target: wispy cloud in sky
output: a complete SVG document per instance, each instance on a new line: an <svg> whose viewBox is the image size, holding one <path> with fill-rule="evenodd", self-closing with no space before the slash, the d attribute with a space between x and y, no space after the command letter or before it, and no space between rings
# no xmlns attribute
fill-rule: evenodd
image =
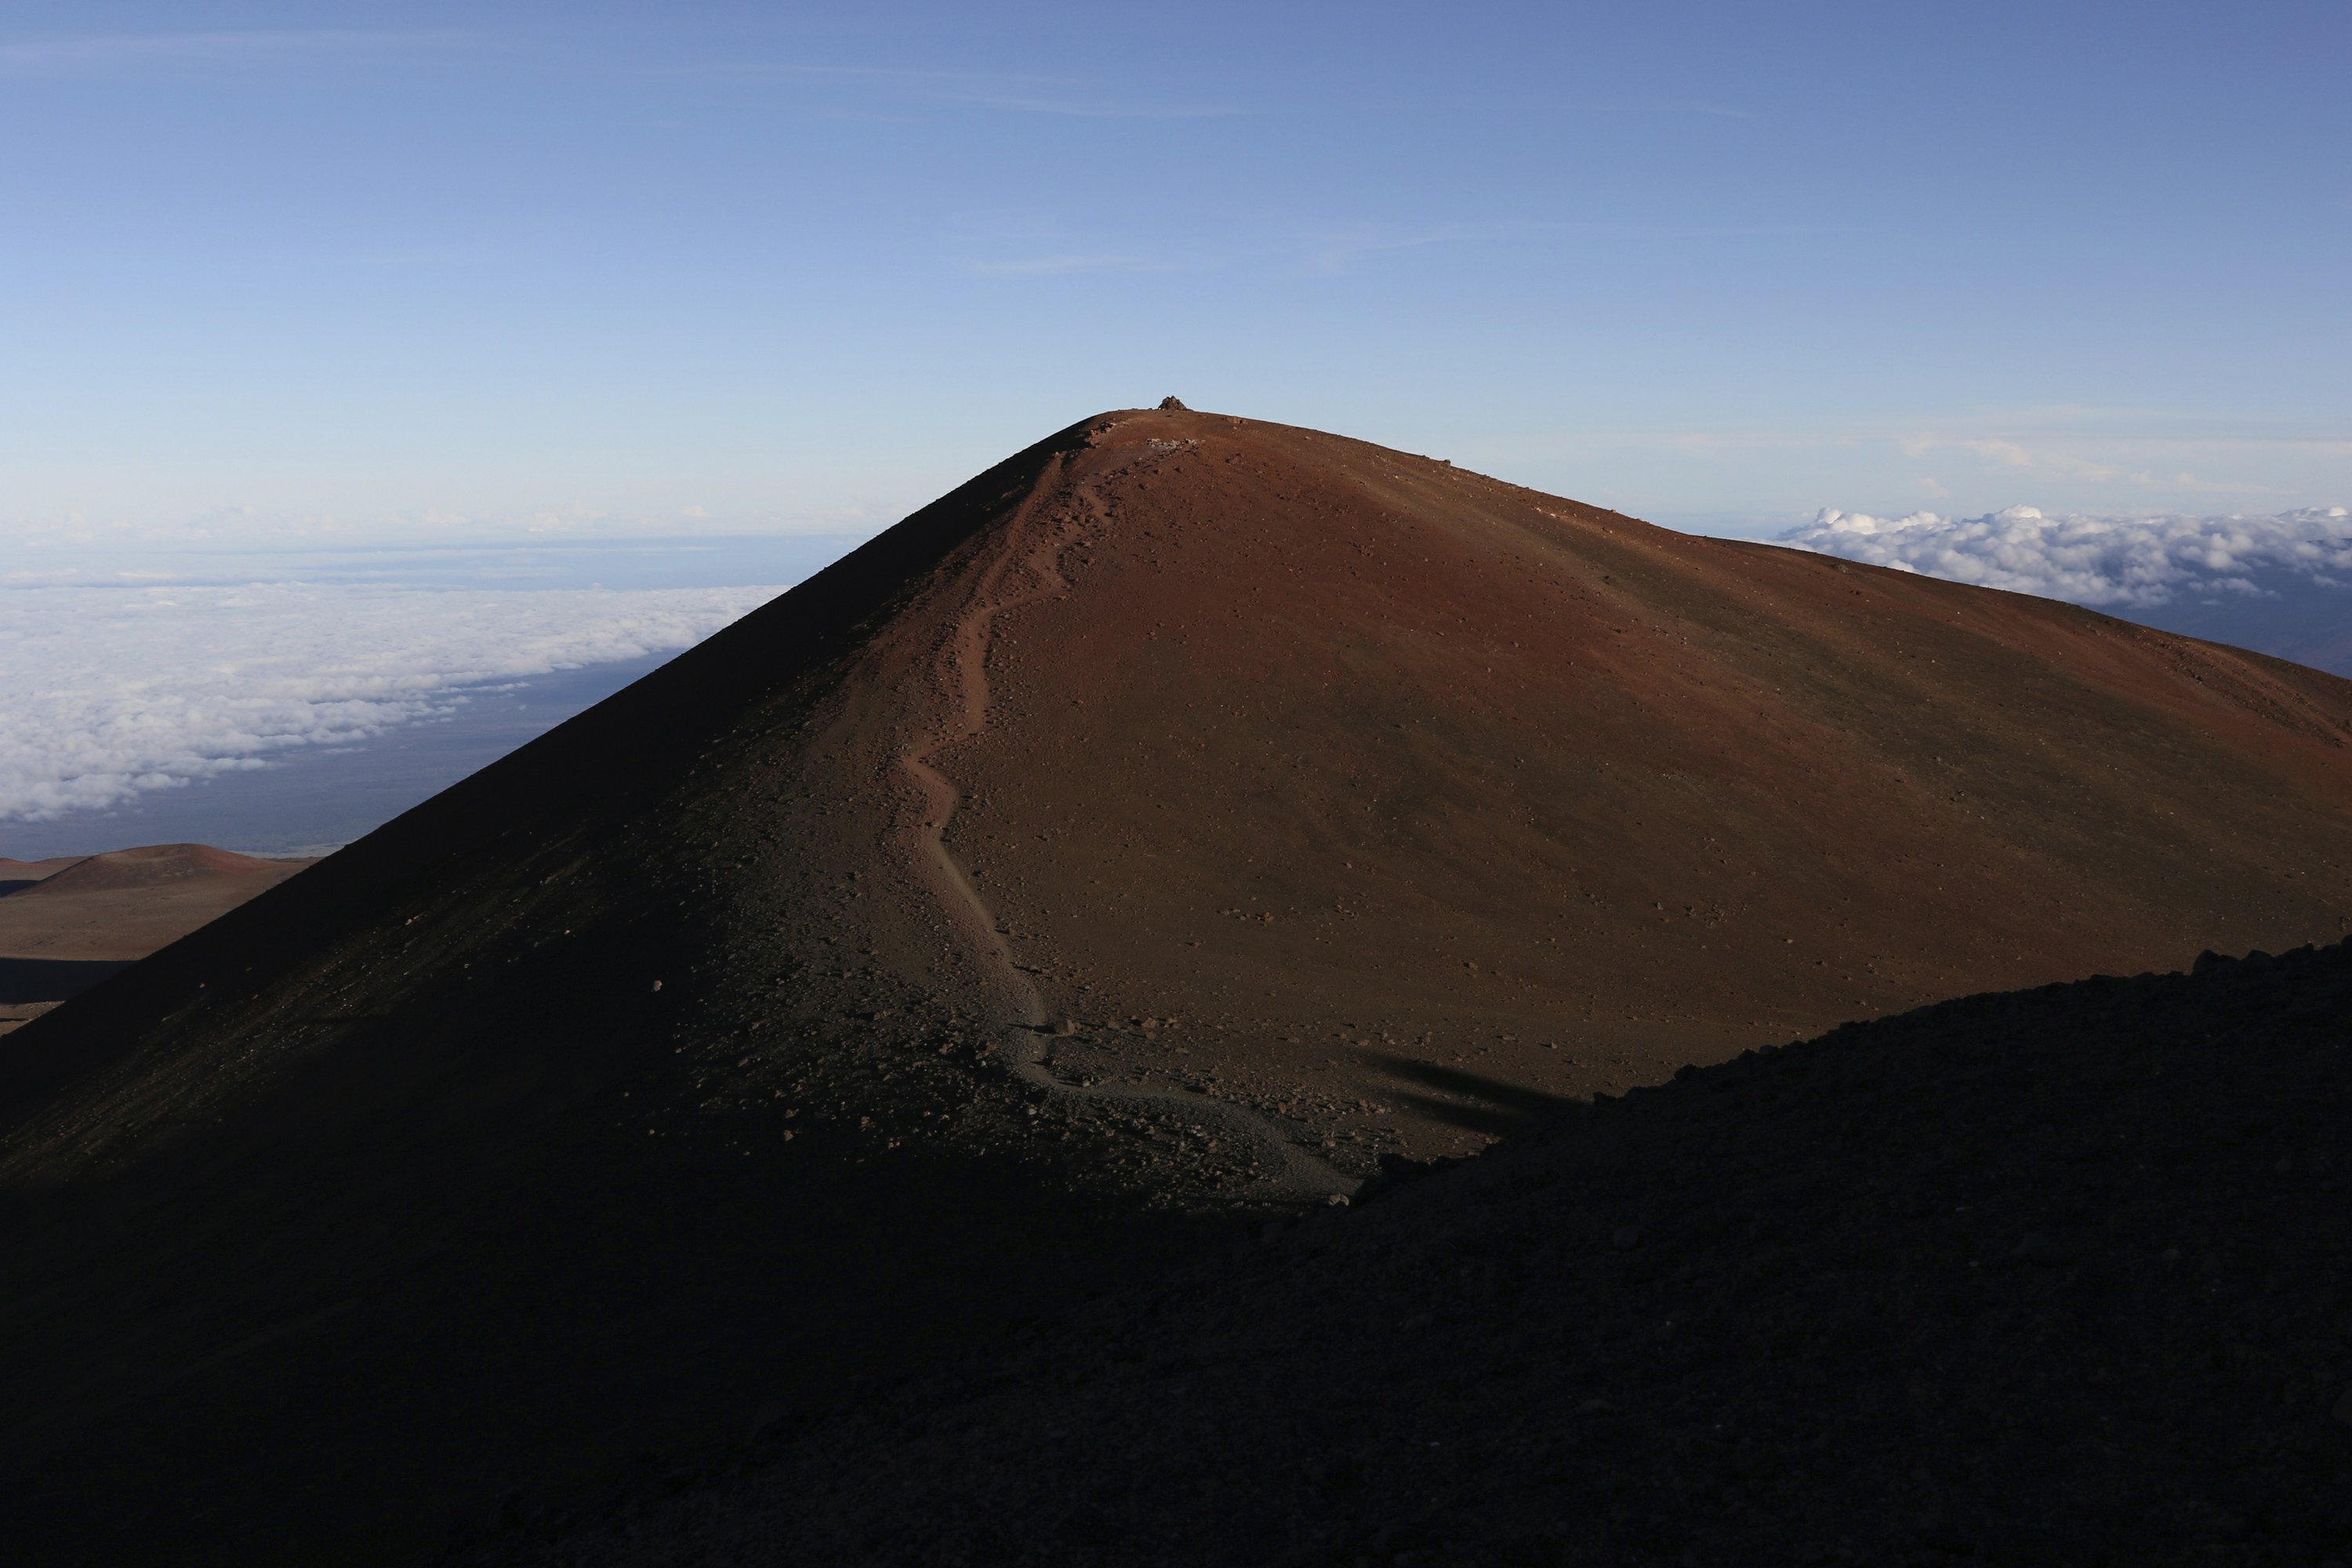
<svg viewBox="0 0 2352 1568"><path fill-rule="evenodd" d="M1042 94L940 93L932 100L938 103L992 110L1085 119L1149 121L1191 121L1236 118L1256 112L1240 106L1226 104L1196 104L1124 101L1112 97L1066 96Z"/></svg>
<svg viewBox="0 0 2352 1568"><path fill-rule="evenodd" d="M1228 102L1170 100L1126 92L1102 79L1036 74L789 62L712 61L664 68L663 74L835 84L909 104L1066 118L1139 121L1186 121L1227 119L1256 113L1252 108Z"/></svg>
<svg viewBox="0 0 2352 1568"><path fill-rule="evenodd" d="M1132 271L1156 268L1160 265L1138 256L1111 253L1084 253L988 260L972 260L957 263L960 268L976 276L991 278L1024 278L1049 277L1090 272Z"/></svg>
<svg viewBox="0 0 2352 1568"><path fill-rule="evenodd" d="M1345 277L1370 270L1386 258L1429 251L1518 247L1536 254L1568 252L1617 253L1651 244L1807 238L1831 232L1821 227L1791 225L1657 224L1530 218L1445 221L1418 226L1368 221L1316 226L1267 225L1253 229L1228 227L1212 239L1171 218L1097 226L1037 215L965 215L950 223L963 253L946 264L973 277L1014 279L1095 273L1139 273L1221 270L1259 277Z"/></svg>
<svg viewBox="0 0 2352 1568"><path fill-rule="evenodd" d="M2164 511L2188 512L2200 495L2330 505L2347 501L2346 460L2352 458L2352 432L2337 422L2233 419L2169 410L2059 406L1991 411L1941 418L1639 426L1600 424L1465 447L1474 456L1519 462L1533 455L1580 465L1685 461L1684 474L1720 470L1770 476L1771 485L1803 484L1802 516L1819 506L1822 475L1836 471L1850 494L1861 474L1876 493L1935 498L1958 494L1996 506L2026 489L2039 500L2054 496L2105 513L2121 513L2136 504Z"/></svg>
<svg viewBox="0 0 2352 1568"><path fill-rule="evenodd" d="M163 70L176 72L268 68L314 61L322 57L365 58L441 52L475 41L473 35L449 30L381 30L321 28L160 32L56 37L0 42L0 76L105 76Z"/></svg>
<svg viewBox="0 0 2352 1568"><path fill-rule="evenodd" d="M2097 483L2121 480L2141 489L2218 494L2260 495L2287 493L2276 487L2247 480L2210 479L2181 468L2167 472L2125 460L2101 460L2082 455L2078 447L2063 439L2032 441L2007 437L1907 434L1894 438L1906 457L1925 458L1939 453L1957 453L2004 468L2055 474ZM2193 445L2209 449L2218 444L2210 438L2190 438ZM2132 444L2145 446L2148 438L2141 437ZM2275 437L2263 440L2263 445L2278 445Z"/></svg>
<svg viewBox="0 0 2352 1568"><path fill-rule="evenodd" d="M1520 217L1450 222L1412 228L1371 224L1299 237L1295 245L1310 255L1317 270L1335 274L1350 270L1359 261L1376 256L1442 247L1493 246L1509 244L1561 247L1625 247L1645 243L1811 238L1834 232L1822 226L1787 224L1762 225L1678 224Z"/></svg>

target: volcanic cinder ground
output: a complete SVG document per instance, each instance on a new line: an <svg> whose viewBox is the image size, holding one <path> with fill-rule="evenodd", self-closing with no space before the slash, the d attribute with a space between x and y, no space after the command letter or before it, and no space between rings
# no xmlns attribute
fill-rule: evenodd
<svg viewBox="0 0 2352 1568"><path fill-rule="evenodd" d="M2352 910L2352 684L2070 607L1760 546L1694 539L1360 442L1178 409L1102 416L1017 455L638 685L11 1037L0 1058L0 1333L12 1350L0 1381L1 1532L31 1558L254 1562L413 1558L508 1494L593 1486L635 1453L691 1453L883 1374L984 1349L1005 1329L1347 1196L1381 1155L1463 1152L1592 1094L1950 995L2179 965L2185 954L2336 940Z"/></svg>
<svg viewBox="0 0 2352 1568"><path fill-rule="evenodd" d="M1580 1107L1453 1169L1421 1175L1146 1287L1086 1305L957 1364L877 1388L834 1411L786 1412L732 1450L620 1475L599 1493L512 1499L449 1563L572 1568L867 1564L1480 1568L1492 1564L1965 1565L2340 1564L2352 1554L2352 1232L2343 1223L2352 1090L2352 943L1958 1000L1687 1073L1671 1084Z"/></svg>

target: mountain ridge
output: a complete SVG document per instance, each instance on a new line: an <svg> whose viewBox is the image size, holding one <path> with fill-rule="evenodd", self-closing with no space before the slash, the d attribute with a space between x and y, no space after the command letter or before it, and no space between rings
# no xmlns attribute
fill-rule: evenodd
<svg viewBox="0 0 2352 1568"><path fill-rule="evenodd" d="M2352 905L2352 684L2043 602L1665 531L1361 442L1222 416L1165 409L1097 416L1017 454L619 695L14 1036L0 1055L0 1233L27 1282L0 1302L0 1326L28 1352L0 1381L0 1451L41 1483L0 1507L0 1524L46 1554L257 1561L413 1552L450 1511L739 1429L759 1405L834 1398L854 1378L983 1346L1006 1323L1322 1205L1390 1159L1462 1152L1596 1094L1940 995L2156 964L2175 952L2334 939ZM148 1511L109 1510L109 1477L137 1473Z"/></svg>

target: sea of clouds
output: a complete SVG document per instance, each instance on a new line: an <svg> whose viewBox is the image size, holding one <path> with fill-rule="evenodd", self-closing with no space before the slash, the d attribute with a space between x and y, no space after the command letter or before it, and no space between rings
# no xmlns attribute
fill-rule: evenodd
<svg viewBox="0 0 2352 1568"><path fill-rule="evenodd" d="M2050 515L2022 505L1979 517L1948 517L1924 511L1892 520L1824 508L1812 523L1780 536L1783 542L1842 558L2109 609L2122 615L2170 605L2242 602L2251 610L2263 598L2314 589L2352 589L2352 517L2344 507L2308 509L2267 516Z"/></svg>
<svg viewBox="0 0 2352 1568"><path fill-rule="evenodd" d="M238 770L261 768L296 748L344 746L455 710L474 691L554 672L670 653L693 645L782 592L777 586L503 591L372 584L263 583L239 586L33 586L0 588L0 820L43 821Z"/></svg>

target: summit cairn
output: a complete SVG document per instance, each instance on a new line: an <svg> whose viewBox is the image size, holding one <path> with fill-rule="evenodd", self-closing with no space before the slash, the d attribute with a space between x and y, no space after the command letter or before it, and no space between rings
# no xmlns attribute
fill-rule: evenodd
<svg viewBox="0 0 2352 1568"><path fill-rule="evenodd" d="M1173 395L1166 396L1157 406L1160 411L1190 411L1186 405Z"/></svg>

